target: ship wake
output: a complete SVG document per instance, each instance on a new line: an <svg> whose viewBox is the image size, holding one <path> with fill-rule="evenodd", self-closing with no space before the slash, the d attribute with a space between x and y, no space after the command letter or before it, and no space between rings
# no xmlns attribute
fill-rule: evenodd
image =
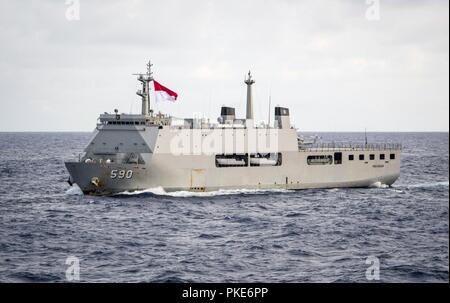
<svg viewBox="0 0 450 303"><path fill-rule="evenodd" d="M82 190L80 188L77 184L73 184L68 190L66 190L65 194L69 196L82 196L83 194Z"/></svg>
<svg viewBox="0 0 450 303"><path fill-rule="evenodd" d="M376 182L375 182L368 187L375 188L387 188L390 186L379 181L378 181Z"/></svg>
<svg viewBox="0 0 450 303"><path fill-rule="evenodd" d="M216 191L200 192L181 191L167 192L161 187L157 187L155 188L150 188L145 190L133 191L124 191L115 195L129 196L150 194L163 196L178 197L212 197L216 196L237 195L259 194L276 193L285 193L294 192L293 190L281 189L228 189L230 190L222 189Z"/></svg>
<svg viewBox="0 0 450 303"><path fill-rule="evenodd" d="M422 183L406 185L406 187L411 188L426 188L443 187L449 187L449 181L442 181L438 182Z"/></svg>

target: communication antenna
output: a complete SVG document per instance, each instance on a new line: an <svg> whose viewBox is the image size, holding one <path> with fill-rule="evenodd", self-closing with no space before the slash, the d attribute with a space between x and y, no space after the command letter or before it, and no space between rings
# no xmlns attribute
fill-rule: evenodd
<svg viewBox="0 0 450 303"><path fill-rule="evenodd" d="M208 108L208 118L212 117L211 116L211 107L212 97L212 93L210 89L209 93Z"/></svg>
<svg viewBox="0 0 450 303"><path fill-rule="evenodd" d="M270 129L271 115L271 91L269 91L269 100L268 115L268 126Z"/></svg>
<svg viewBox="0 0 450 303"><path fill-rule="evenodd" d="M368 143L367 136L367 130L365 127L365 145L366 147Z"/></svg>

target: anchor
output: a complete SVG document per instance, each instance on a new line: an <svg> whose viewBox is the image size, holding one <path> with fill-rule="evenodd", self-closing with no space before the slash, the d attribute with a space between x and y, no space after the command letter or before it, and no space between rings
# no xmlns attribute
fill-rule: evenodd
<svg viewBox="0 0 450 303"><path fill-rule="evenodd" d="M91 180L91 185L92 183L95 187L99 187L100 183L100 181L98 177L93 177Z"/></svg>

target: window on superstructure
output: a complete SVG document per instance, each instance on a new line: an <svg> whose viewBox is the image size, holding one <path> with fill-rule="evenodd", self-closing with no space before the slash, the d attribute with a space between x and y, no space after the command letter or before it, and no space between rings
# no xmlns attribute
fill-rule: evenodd
<svg viewBox="0 0 450 303"><path fill-rule="evenodd" d="M337 152L335 153L334 154L334 164L342 164L342 152Z"/></svg>
<svg viewBox="0 0 450 303"><path fill-rule="evenodd" d="M395 160L395 154L390 154L390 160Z"/></svg>
<svg viewBox="0 0 450 303"><path fill-rule="evenodd" d="M354 155L352 154L351 153L348 157L349 161L353 161L354 159Z"/></svg>
<svg viewBox="0 0 450 303"><path fill-rule="evenodd" d="M369 160L375 160L375 155L374 154L370 154L369 158L371 159Z"/></svg>
<svg viewBox="0 0 450 303"><path fill-rule="evenodd" d="M360 154L359 156L359 160L364 161L365 159L365 158L364 154Z"/></svg>
<svg viewBox="0 0 450 303"><path fill-rule="evenodd" d="M379 158L380 156L380 160L385 160L385 154L380 154Z"/></svg>

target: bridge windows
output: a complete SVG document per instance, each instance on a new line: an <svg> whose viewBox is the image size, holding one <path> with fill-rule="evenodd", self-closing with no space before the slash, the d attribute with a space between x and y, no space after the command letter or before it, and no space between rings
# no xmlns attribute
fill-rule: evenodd
<svg viewBox="0 0 450 303"><path fill-rule="evenodd" d="M143 121L139 122L141 121L108 121L107 124L110 125L145 125L145 122Z"/></svg>
<svg viewBox="0 0 450 303"><path fill-rule="evenodd" d="M390 160L395 160L396 156L393 152L391 155L390 153Z"/></svg>
<svg viewBox="0 0 450 303"><path fill-rule="evenodd" d="M385 154L380 154L379 157L380 160L385 160Z"/></svg>
<svg viewBox="0 0 450 303"><path fill-rule="evenodd" d="M349 154L348 159L349 161L353 161L354 159L354 155L353 154Z"/></svg>
<svg viewBox="0 0 450 303"><path fill-rule="evenodd" d="M359 156L359 160L364 161L365 159L365 155L364 154L360 154Z"/></svg>
<svg viewBox="0 0 450 303"><path fill-rule="evenodd" d="M375 155L374 154L370 154L369 158L371 159L369 160L375 160Z"/></svg>

